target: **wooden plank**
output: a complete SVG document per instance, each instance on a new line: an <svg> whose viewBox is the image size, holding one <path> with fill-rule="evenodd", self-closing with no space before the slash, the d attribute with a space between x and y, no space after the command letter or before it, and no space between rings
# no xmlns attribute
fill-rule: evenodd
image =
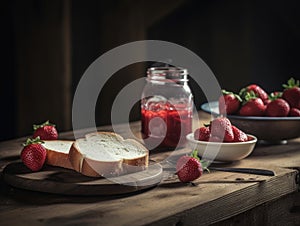
<svg viewBox="0 0 300 226"><path fill-rule="evenodd" d="M112 225L117 225L121 223L124 225L142 225L152 223L156 225L174 225L180 221L184 224L191 225L204 225L224 219L238 214L248 210L258 205L293 192L297 187L294 180L290 179L295 176L296 172L288 169L284 169L276 168L277 176L271 178L259 176L254 179L264 180L261 182L248 182L254 176L225 173L216 173L206 174L196 182L197 186L191 186L187 184L180 183L176 177L171 177L157 188L151 190L134 196L105 199L86 200L78 197L71 201L73 197L69 198L63 197L56 199L55 203L49 206L40 204L52 201L47 199L38 204L31 200L34 205L24 207L16 207L15 209L4 211L0 213L0 221L3 225L16 223L22 221L33 224L41 222L45 224L63 224L71 221L73 224L83 224L91 221L95 224ZM240 177L244 177L244 181L236 181ZM13 216L19 215L17 219Z"/></svg>
<svg viewBox="0 0 300 226"><path fill-rule="evenodd" d="M282 226L280 225L291 226L298 225L300 221L300 216L299 212L292 210L300 207L296 205L295 201L300 199L300 192L295 192L285 196L275 200L258 206L244 213L238 215L234 217L212 225L213 226L241 225L245 226L258 225L262 224L262 222L266 225L275 225Z"/></svg>
<svg viewBox="0 0 300 226"><path fill-rule="evenodd" d="M300 164L299 147L300 139L296 139L285 145L278 145L266 146L258 145L252 155L244 160L229 164L232 167L253 167L273 170L276 175L271 177L232 173L218 172L205 173L202 177L195 181L195 186L179 182L175 175L170 175L156 188L131 196L103 197L70 197L53 195L16 189L4 184L1 185L0 199L3 204L0 209L0 225L24 223L37 225L78 224L125 225L177 225L204 225L222 221L241 214L254 210L257 206L266 205L270 202L278 200L294 192L298 189L295 179L298 171L289 168ZM18 152L13 149L19 147L21 139L0 143L0 165L6 164L12 160L4 158L12 154ZM161 161L170 155L171 151L151 152L151 158L157 161ZM136 122L130 125L134 135L140 138L140 123ZM119 131L126 136L127 132L122 125L118 126ZM182 149L176 152L175 158L188 150ZM284 208L291 203L289 198L279 209ZM72 138L72 132L60 134L68 138ZM98 128L104 130L111 130L110 126ZM267 222L272 222L272 213L270 213ZM274 214L280 210L273 209ZM260 218L256 220L266 220L266 218ZM209 120L207 117L201 120ZM82 130L83 135L86 130Z"/></svg>

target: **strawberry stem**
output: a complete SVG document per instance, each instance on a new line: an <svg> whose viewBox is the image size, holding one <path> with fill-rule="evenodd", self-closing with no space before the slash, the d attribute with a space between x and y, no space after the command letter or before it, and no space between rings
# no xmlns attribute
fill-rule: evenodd
<svg viewBox="0 0 300 226"><path fill-rule="evenodd" d="M273 101L277 99L282 97L282 92L277 92L275 93L271 93L268 97L269 100Z"/></svg>
<svg viewBox="0 0 300 226"><path fill-rule="evenodd" d="M191 154L190 156L200 161L200 158L198 156L198 150L196 149L194 149Z"/></svg>
<svg viewBox="0 0 300 226"><path fill-rule="evenodd" d="M200 161L202 169L209 172L210 174L210 170L208 168L209 162L204 160L201 160L198 156L198 150L196 149L194 150L193 150L190 156L193 158L198 159L196 160Z"/></svg>
<svg viewBox="0 0 300 226"><path fill-rule="evenodd" d="M38 129L39 128L46 126L51 126L55 127L56 125L49 122L49 120L47 120L47 121L39 125L35 125L34 123L33 127L34 131Z"/></svg>
<svg viewBox="0 0 300 226"><path fill-rule="evenodd" d="M243 104L246 104L249 100L257 98L257 96L254 92L254 91L251 90L250 92L246 92L244 95L244 100Z"/></svg>
<svg viewBox="0 0 300 226"><path fill-rule="evenodd" d="M295 80L292 76L287 82L287 84L283 84L283 86L285 89L289 89L294 87L298 87L300 86L300 82L299 80Z"/></svg>
<svg viewBox="0 0 300 226"><path fill-rule="evenodd" d="M234 94L234 95L239 102L242 102L242 98L237 94Z"/></svg>
<svg viewBox="0 0 300 226"><path fill-rule="evenodd" d="M208 168L209 162L204 160L199 161L201 162L202 169L210 173L210 170Z"/></svg>
<svg viewBox="0 0 300 226"><path fill-rule="evenodd" d="M222 94L225 95L233 94L238 101L242 102L242 99L239 95L229 91L227 91L223 89L222 90Z"/></svg>
<svg viewBox="0 0 300 226"><path fill-rule="evenodd" d="M43 143L45 142L41 140L39 136L35 138L28 138L24 144L23 142L23 146L27 146L31 144Z"/></svg>
<svg viewBox="0 0 300 226"><path fill-rule="evenodd" d="M227 91L223 89L221 90L223 95L233 94L233 92Z"/></svg>

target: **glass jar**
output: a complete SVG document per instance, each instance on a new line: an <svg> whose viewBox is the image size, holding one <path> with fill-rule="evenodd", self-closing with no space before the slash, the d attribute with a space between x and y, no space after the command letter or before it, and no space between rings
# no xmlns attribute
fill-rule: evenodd
<svg viewBox="0 0 300 226"><path fill-rule="evenodd" d="M193 103L193 97L190 89L188 85L188 73L187 69L172 67L155 67L147 69L147 83L143 90L141 102L142 133L145 144L149 150L159 147L169 148L182 147L186 142L186 135L192 131Z"/></svg>

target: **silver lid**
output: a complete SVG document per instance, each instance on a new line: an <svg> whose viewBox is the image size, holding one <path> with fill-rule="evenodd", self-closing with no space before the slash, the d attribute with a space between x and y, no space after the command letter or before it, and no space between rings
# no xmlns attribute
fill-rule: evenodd
<svg viewBox="0 0 300 226"><path fill-rule="evenodd" d="M187 69L182 68L178 67L152 67L147 70L147 75L148 79L153 80L171 80L175 82L184 82L188 81L188 76L187 78L188 73Z"/></svg>

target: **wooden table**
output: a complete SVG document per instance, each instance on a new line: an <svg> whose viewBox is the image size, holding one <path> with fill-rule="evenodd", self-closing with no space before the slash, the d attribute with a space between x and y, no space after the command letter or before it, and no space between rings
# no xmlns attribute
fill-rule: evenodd
<svg viewBox="0 0 300 226"><path fill-rule="evenodd" d="M0 182L0 225L210 225L299 225L300 221L299 180L300 158L300 138L289 141L286 145L257 145L253 153L248 158L228 165L232 167L253 167L273 170L277 175L270 177L236 173L218 172L205 173L202 177L195 181L195 185L180 183L176 176L171 176L154 188L149 190L130 195L108 196L90 196L86 197L57 195L24 190L12 187L4 182L2 176ZM19 155L21 148L20 144L24 142L25 138L0 142L0 162L1 172L8 163L19 159ZM161 161L169 155L168 151L151 153L151 159ZM131 128L135 135L139 138L140 122L131 123ZM200 119L205 122L209 121L209 115L200 112ZM61 138L67 138L72 139L72 132L61 133ZM110 126L98 128L102 130L111 130ZM126 137L126 130L121 133ZM122 129L122 124L117 128Z"/></svg>

